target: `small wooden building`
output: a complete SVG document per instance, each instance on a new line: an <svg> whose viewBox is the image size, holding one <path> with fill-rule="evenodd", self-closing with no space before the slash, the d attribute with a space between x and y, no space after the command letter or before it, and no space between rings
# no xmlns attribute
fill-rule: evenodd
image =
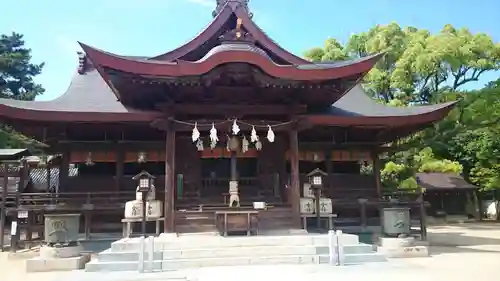
<svg viewBox="0 0 500 281"><path fill-rule="evenodd" d="M478 208L477 196L476 192L478 187L465 181L465 179L459 175L448 173L417 173L417 178L420 186L425 189L424 198L430 204L429 213L431 215L437 216L448 215L460 215L475 216L475 209Z"/></svg>
<svg viewBox="0 0 500 281"><path fill-rule="evenodd" d="M254 201L264 201L282 211L270 227L284 225L300 227L300 199L306 174L318 167L328 173L325 194L334 200L337 213L356 205L359 198L368 199L376 210L381 202L380 166L378 158L384 144L412 134L444 118L453 107L453 103L403 108L390 107L376 102L368 96L360 85L361 80L385 54L377 54L346 61L313 63L288 52L274 41L253 22L247 0L218 1L211 24L190 41L176 49L153 57L117 55L82 43L78 68L66 93L51 102L0 100L0 120L50 146L49 153L60 154L59 192L100 197L103 204L91 208L122 214L124 200L132 200L136 184L131 177L144 169L156 176L157 196L163 197L166 220L164 232L193 231L198 223L187 218L186 211L204 207L223 208L230 180L237 180L242 204L247 205ZM374 162L374 176L359 175L362 162ZM77 165L78 176L68 177L69 164ZM196 129L201 135L192 142ZM104 202L103 197L116 199Z"/></svg>

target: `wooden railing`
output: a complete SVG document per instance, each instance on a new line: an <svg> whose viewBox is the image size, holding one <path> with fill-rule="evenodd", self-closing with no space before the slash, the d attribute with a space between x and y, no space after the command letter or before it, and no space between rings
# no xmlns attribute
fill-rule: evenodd
<svg viewBox="0 0 500 281"><path fill-rule="evenodd" d="M58 210L75 210L111 210L116 209L122 211L123 208L126 201L135 200L135 191L121 191L119 192L72 192L50 193L30 193L16 194L12 193L8 195L7 199L11 202L8 206L9 209L36 210L47 210L45 211ZM157 191L156 194L157 198L163 198L163 191Z"/></svg>

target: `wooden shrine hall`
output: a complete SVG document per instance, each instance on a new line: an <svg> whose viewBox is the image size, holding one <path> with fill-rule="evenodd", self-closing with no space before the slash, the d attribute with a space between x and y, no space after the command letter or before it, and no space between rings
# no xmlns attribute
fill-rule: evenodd
<svg viewBox="0 0 500 281"><path fill-rule="evenodd" d="M241 208L248 208L255 202L265 202L269 207L269 221L263 214L262 223L266 228L301 227L301 198L305 197L306 174L317 168L327 173L322 196L332 199L334 212L340 217L360 216L347 210L361 198L373 203L375 209L382 200L379 156L385 144L410 135L444 118L453 107L453 103L401 108L386 106L371 99L360 85L361 80L384 55L378 54L346 61L313 63L286 51L264 33L254 22L246 0L217 1L212 22L192 40L174 50L153 57L117 55L80 42L82 50L78 58L79 65L67 91L60 97L51 101L24 101L0 99L0 117L2 122L31 137L48 145L47 154L60 155L57 193L93 193L126 194L132 201L136 185L131 177L143 170L155 176L156 197L164 203L164 232L200 231L210 222L189 220L191 212L212 212L227 209L230 198L230 182L237 182ZM361 174L361 166L373 163L374 173L369 175ZM107 210L123 215L123 201L112 208L107 203ZM77 175L67 177L70 165L78 169Z"/></svg>

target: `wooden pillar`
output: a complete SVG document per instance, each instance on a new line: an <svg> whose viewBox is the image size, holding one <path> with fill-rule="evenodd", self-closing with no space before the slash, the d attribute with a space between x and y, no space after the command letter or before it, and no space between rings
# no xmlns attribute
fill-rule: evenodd
<svg viewBox="0 0 500 281"><path fill-rule="evenodd" d="M381 176L380 174L381 170L381 165L379 157L378 152L377 150L373 150L371 153L372 163L373 167L373 171L375 179L377 193L378 199L381 199L383 195L382 191Z"/></svg>
<svg viewBox="0 0 500 281"><path fill-rule="evenodd" d="M332 198L334 192L332 172L333 169L332 164L332 150L329 150L325 151L325 165L327 176L327 185L328 195Z"/></svg>
<svg viewBox="0 0 500 281"><path fill-rule="evenodd" d="M299 159L298 137L298 133L296 129L289 130L290 159L290 164L291 172L290 178L291 183L290 198L292 209L294 224L297 227L301 227L300 206L300 182Z"/></svg>
<svg viewBox="0 0 500 281"><path fill-rule="evenodd" d="M120 191L123 181L124 168L125 154L124 150L120 147L118 147L116 151L116 165L115 184L115 191Z"/></svg>
<svg viewBox="0 0 500 281"><path fill-rule="evenodd" d="M21 200L20 196L22 191L26 185L27 169L27 165L26 160L21 160L21 164L19 168L19 179L18 186L16 191L15 206L17 210L12 217L12 222L14 222L17 228L15 234L16 235L11 236L10 251L14 253L18 250L18 244L19 246L21 228L19 224L18 217Z"/></svg>
<svg viewBox="0 0 500 281"><path fill-rule="evenodd" d="M46 192L49 193L51 192L50 187L51 189L51 167L48 162L46 168L45 166L46 171L46 175L47 187Z"/></svg>
<svg viewBox="0 0 500 281"><path fill-rule="evenodd" d="M0 201L1 205L0 206L1 210L0 215L0 251L3 252L4 250L4 237L6 218L6 200L8 193L8 164L4 162L3 169L4 169L3 178L2 201Z"/></svg>
<svg viewBox="0 0 500 281"><path fill-rule="evenodd" d="M165 182L164 215L165 219L164 226L164 233L171 233L175 232L175 208L174 204L175 204L175 163L175 132L170 125L166 132L166 148L165 171Z"/></svg>
<svg viewBox="0 0 500 281"><path fill-rule="evenodd" d="M230 180L233 181L238 181L237 161L237 155L236 151L231 151L230 166Z"/></svg>
<svg viewBox="0 0 500 281"><path fill-rule="evenodd" d="M67 184L69 171L70 157L70 153L68 149L65 149L62 154L62 158L59 175L59 181L58 188L57 192L67 192L68 190Z"/></svg>
<svg viewBox="0 0 500 281"><path fill-rule="evenodd" d="M422 188L419 188L419 198L417 199L419 203L420 218L421 238L424 241L428 240L427 239L427 228L426 213L424 196L424 192Z"/></svg>

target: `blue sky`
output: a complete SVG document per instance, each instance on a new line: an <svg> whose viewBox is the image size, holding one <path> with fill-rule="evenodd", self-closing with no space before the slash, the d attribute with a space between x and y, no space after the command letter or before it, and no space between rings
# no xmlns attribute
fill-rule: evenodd
<svg viewBox="0 0 500 281"><path fill-rule="evenodd" d="M126 55L156 55L172 49L189 40L204 28L212 18L211 13L217 0L87 0L83 1L69 0L46 0L42 1L22 0L1 2L0 33L9 33L14 31L24 34L28 47L32 48L34 61L47 63L43 72L36 80L46 88L46 93L38 100L47 100L60 96L65 91L77 66L78 41L115 53ZM394 21L403 26L411 25L420 28L425 28L435 32L440 30L444 24L452 24L458 27L467 27L473 32L484 32L490 34L496 41L500 41L500 0L425 0L413 1L391 0L301 0L250 0L250 8L255 15L254 20L278 43L295 54L300 55L309 48L322 45L328 37L334 37L344 43L351 34L367 30L376 24L386 24ZM498 72L484 75L478 86L498 77Z"/></svg>

